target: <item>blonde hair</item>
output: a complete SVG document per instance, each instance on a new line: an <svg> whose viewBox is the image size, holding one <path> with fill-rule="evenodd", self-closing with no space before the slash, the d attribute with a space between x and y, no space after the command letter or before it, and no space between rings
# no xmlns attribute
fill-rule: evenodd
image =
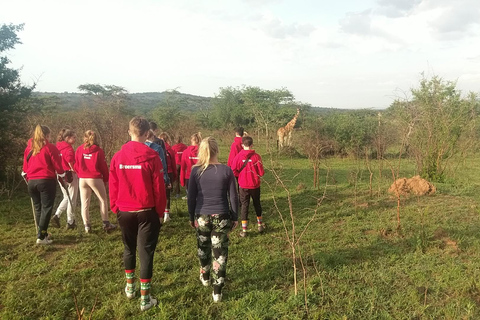
<svg viewBox="0 0 480 320"><path fill-rule="evenodd" d="M50 134L50 129L46 126L41 125L37 125L34 131L32 139L32 148L31 146L32 154L33 156L37 155L40 151L47 143L46 135Z"/></svg>
<svg viewBox="0 0 480 320"><path fill-rule="evenodd" d="M204 174L203 173L207 168L210 163L211 158L219 153L219 150L218 145L214 137L207 137L201 141L198 152L198 159L197 163L193 166L197 166L200 167L199 174L200 175Z"/></svg>
<svg viewBox="0 0 480 320"><path fill-rule="evenodd" d="M97 134L95 132L91 130L87 130L84 135L84 149L86 149L92 146L93 145L99 145L98 142Z"/></svg>
<svg viewBox="0 0 480 320"><path fill-rule="evenodd" d="M137 117L132 118L129 123L129 130L135 135L139 137L144 136L149 130L150 132L150 126L149 121L144 118L139 116L135 116Z"/></svg>
<svg viewBox="0 0 480 320"><path fill-rule="evenodd" d="M198 133L194 133L191 137L191 140L193 140L195 144L195 145L199 145L202 140L202 137L200 132L196 132Z"/></svg>

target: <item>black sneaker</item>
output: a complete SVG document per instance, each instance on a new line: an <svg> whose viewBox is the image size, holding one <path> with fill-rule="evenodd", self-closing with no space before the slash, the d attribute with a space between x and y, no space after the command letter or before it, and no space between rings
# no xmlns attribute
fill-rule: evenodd
<svg viewBox="0 0 480 320"><path fill-rule="evenodd" d="M116 229L117 227L117 226L109 222L107 224L106 222L103 226L104 231L108 232L107 233Z"/></svg>
<svg viewBox="0 0 480 320"><path fill-rule="evenodd" d="M60 228L60 222L59 218L56 214L52 216L51 222L53 227Z"/></svg>
<svg viewBox="0 0 480 320"><path fill-rule="evenodd" d="M74 220L72 224L67 223L66 228L66 230L73 230L77 228L75 221Z"/></svg>

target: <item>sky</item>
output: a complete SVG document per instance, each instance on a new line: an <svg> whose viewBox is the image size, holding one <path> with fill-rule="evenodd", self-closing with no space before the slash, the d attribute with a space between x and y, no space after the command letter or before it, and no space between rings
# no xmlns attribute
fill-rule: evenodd
<svg viewBox="0 0 480 320"><path fill-rule="evenodd" d="M144 92L159 92L175 89L183 93L213 97L224 87L256 86L266 90L288 89L298 101L318 107L387 109L397 99L410 99L410 89L417 88L422 77L438 76L447 81L457 81L457 87L465 94L480 91L480 2L476 0L230 0L81 0L0 0L0 23L26 24L19 34L22 43L6 53L13 68L21 68L22 81L26 84L37 83L36 92L78 92L77 86L86 83L122 86L131 93Z"/></svg>

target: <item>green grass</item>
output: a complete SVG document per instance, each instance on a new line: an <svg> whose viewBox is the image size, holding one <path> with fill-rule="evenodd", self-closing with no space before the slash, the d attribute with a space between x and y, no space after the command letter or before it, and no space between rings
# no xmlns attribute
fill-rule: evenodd
<svg viewBox="0 0 480 320"><path fill-rule="evenodd" d="M274 194L290 233L291 227L285 190L276 185L271 172L267 170L262 190L264 218L268 228L264 235L257 234L253 228L247 238L239 238L238 229L231 233L226 287L222 304L212 304L211 289L202 287L198 279L198 264L194 231L189 227L185 201L175 199L172 204L172 220L162 228L155 257L152 291L159 299L159 306L142 314L138 300L127 300L124 295L123 246L119 230L107 235L102 231L97 201L91 203L94 234L50 228L55 240L52 246L36 246L30 200L26 194L19 194L15 199L0 201L0 268L0 315L2 319L76 319L74 294L80 310L85 307L86 319L95 304L92 319L310 319L478 319L480 315L480 264L479 173L480 159L470 159L467 166L456 171L447 183L437 184L437 195L401 199L401 230L396 229L397 202L385 193L392 181L390 169L384 164L382 179L378 178L378 163L372 163L374 173L373 196L369 193L369 174L363 162L346 159L329 159L322 168L319 189L312 189L313 175L308 159L276 157L274 166L290 190L298 237L312 217L313 211L326 186L326 195L315 217L297 247L297 257L301 254L306 273L305 286L300 262L297 258L298 296L294 294L292 259L284 228L271 200ZM402 164L402 176L413 176L413 165L404 160ZM268 169L272 165L265 154L264 163ZM330 180L324 182L328 165ZM223 161L228 153L223 145ZM82 218L77 207L77 223ZM66 218L65 213L61 219L64 228Z"/></svg>

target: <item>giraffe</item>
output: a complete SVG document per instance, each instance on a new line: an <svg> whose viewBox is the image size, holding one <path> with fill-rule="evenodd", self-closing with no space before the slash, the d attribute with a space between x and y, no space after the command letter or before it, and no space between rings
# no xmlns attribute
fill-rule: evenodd
<svg viewBox="0 0 480 320"><path fill-rule="evenodd" d="M297 108L297 112L293 118L283 127L279 128L277 132L278 140L278 144L281 149L285 146L291 146L291 138L294 126L295 126L300 110L301 109Z"/></svg>

